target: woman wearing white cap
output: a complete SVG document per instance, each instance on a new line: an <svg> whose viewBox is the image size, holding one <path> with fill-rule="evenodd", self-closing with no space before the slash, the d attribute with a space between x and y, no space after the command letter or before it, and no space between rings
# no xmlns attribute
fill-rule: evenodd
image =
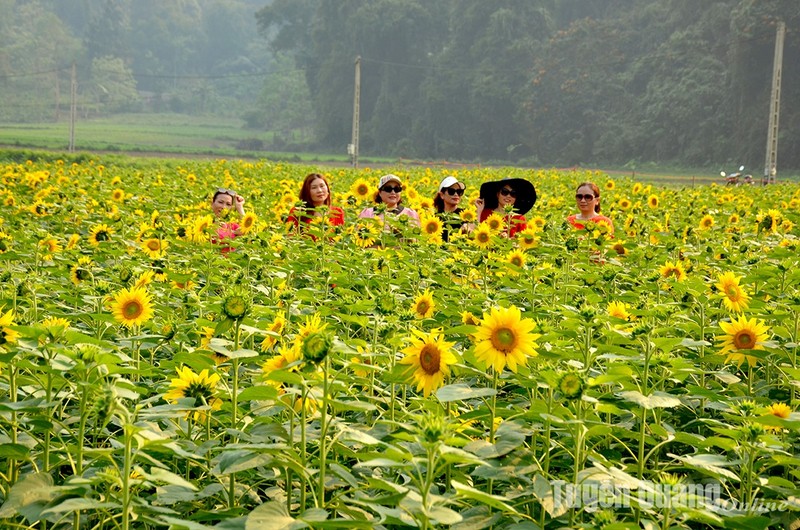
<svg viewBox="0 0 800 530"><path fill-rule="evenodd" d="M461 199L465 192L466 185L453 176L447 176L441 182L433 201L438 217L443 221L442 240L446 242L449 240L449 234L451 230L455 231L470 232L474 228L474 224L463 221L460 217L462 210L459 206Z"/></svg>
<svg viewBox="0 0 800 530"><path fill-rule="evenodd" d="M420 225L419 215L413 210L402 205L401 195L403 188L401 180L398 176L392 174L388 174L381 177L379 181L378 190L373 201L378 205L382 204L386 206L383 212L375 212L377 207L365 208L359 215L360 218L371 218L378 217L384 221L384 229L388 231L390 228L384 215L384 211L394 217L406 216L410 218L410 223L416 226Z"/></svg>

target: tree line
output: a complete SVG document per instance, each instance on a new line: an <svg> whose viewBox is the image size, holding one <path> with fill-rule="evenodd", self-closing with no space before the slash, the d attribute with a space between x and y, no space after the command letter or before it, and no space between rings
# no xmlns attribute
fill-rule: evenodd
<svg viewBox="0 0 800 530"><path fill-rule="evenodd" d="M354 57L362 56L361 123L361 152L440 159L507 160L540 164L608 163L633 167L650 162L702 166L742 162L755 169L764 163L776 24L781 19L788 27L785 48L778 166L800 168L800 52L800 4L792 0L762 2L755 0L539 0L441 0L277 0L257 13L259 27L274 51L289 53L305 72L316 114L318 139L323 146L340 146L350 137Z"/></svg>

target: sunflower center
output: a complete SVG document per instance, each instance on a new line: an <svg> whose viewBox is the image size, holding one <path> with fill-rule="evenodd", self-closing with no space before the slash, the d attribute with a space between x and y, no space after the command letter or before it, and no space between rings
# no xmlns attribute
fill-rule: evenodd
<svg viewBox="0 0 800 530"><path fill-rule="evenodd" d="M143 313L144 309L143 305L139 301L135 300L132 300L125 303L122 308L122 314L126 320L133 320L139 317Z"/></svg>
<svg viewBox="0 0 800 530"><path fill-rule="evenodd" d="M499 351L504 353L508 353L512 351L516 345L516 336L513 330L508 328L499 328L492 333L491 341L494 348Z"/></svg>
<svg viewBox="0 0 800 530"><path fill-rule="evenodd" d="M187 397L191 397L197 400L201 400L202 404L208 404L209 399L213 397L213 391L207 384L201 381L193 381L185 388L184 395Z"/></svg>
<svg viewBox="0 0 800 530"><path fill-rule="evenodd" d="M728 298L735 301L739 299L740 297L740 290L737 286L733 285L731 285L727 287L726 291L725 291Z"/></svg>
<svg viewBox="0 0 800 530"><path fill-rule="evenodd" d="M484 232L480 232L477 234L477 238L479 242L484 243L489 241L489 234L488 234Z"/></svg>
<svg viewBox="0 0 800 530"><path fill-rule="evenodd" d="M110 240L108 232L102 230L96 233L95 239L98 241L106 241Z"/></svg>
<svg viewBox="0 0 800 530"><path fill-rule="evenodd" d="M157 240L152 240L147 243L148 248L152 251L156 251L160 250L160 242Z"/></svg>
<svg viewBox="0 0 800 530"><path fill-rule="evenodd" d="M519 256L515 256L511 258L510 263L514 266L518 267L522 267L522 260Z"/></svg>
<svg viewBox="0 0 800 530"><path fill-rule="evenodd" d="M733 339L733 343L736 349L741 350L753 349L756 344L756 338L752 332L752 331L745 329L737 332Z"/></svg>
<svg viewBox="0 0 800 530"><path fill-rule="evenodd" d="M430 308L430 304L426 301L422 300L418 302L417 306L416 311L418 314L423 315L427 313Z"/></svg>
<svg viewBox="0 0 800 530"><path fill-rule="evenodd" d="M434 344L426 344L420 352L419 357L420 367L429 375L433 375L439 372L441 360L441 353L438 347Z"/></svg>

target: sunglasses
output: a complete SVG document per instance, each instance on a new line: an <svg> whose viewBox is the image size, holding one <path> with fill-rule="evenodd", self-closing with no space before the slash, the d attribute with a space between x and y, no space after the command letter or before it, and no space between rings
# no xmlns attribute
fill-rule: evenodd
<svg viewBox="0 0 800 530"><path fill-rule="evenodd" d="M590 201L596 198L593 194L576 194L576 199L579 201L583 200L588 201Z"/></svg>
<svg viewBox="0 0 800 530"><path fill-rule="evenodd" d="M504 196L509 196L514 197L518 196L516 190L511 189L507 188L503 188L500 190L500 194Z"/></svg>
<svg viewBox="0 0 800 530"><path fill-rule="evenodd" d="M217 194L227 194L233 197L237 197L237 193L233 190L222 188L217 188L216 193Z"/></svg>
<svg viewBox="0 0 800 530"><path fill-rule="evenodd" d="M394 186L396 187L389 186L385 186L380 190L387 193L399 193L403 190L402 186Z"/></svg>
<svg viewBox="0 0 800 530"><path fill-rule="evenodd" d="M457 188L445 188L443 191L447 193L448 195L452 196L456 195L461 196L463 196L465 192L465 189Z"/></svg>

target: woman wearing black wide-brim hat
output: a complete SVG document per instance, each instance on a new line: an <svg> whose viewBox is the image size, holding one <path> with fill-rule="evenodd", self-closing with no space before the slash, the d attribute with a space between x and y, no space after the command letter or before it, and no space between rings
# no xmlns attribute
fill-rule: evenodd
<svg viewBox="0 0 800 530"><path fill-rule="evenodd" d="M527 228L526 221L524 215L532 208L536 201L537 195L533 184L523 178L509 178L498 181L486 182L480 187L480 197L475 202L477 215L480 222L486 221L494 212L505 219L507 229L504 233L510 237ZM511 206L511 214L505 210Z"/></svg>

